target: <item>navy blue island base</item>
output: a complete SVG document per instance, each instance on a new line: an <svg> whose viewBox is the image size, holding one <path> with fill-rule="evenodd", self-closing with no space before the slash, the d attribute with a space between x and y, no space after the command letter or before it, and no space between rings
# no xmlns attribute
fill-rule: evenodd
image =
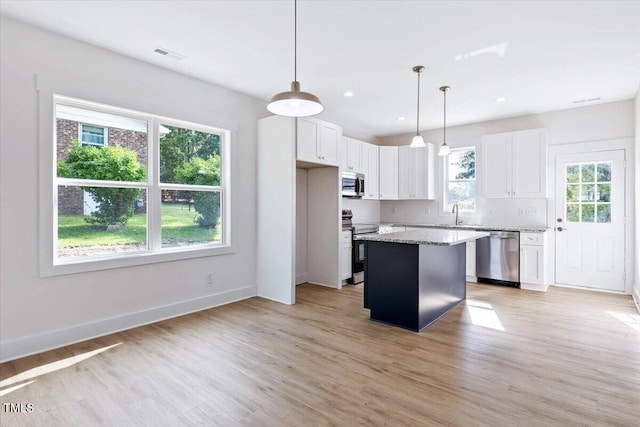
<svg viewBox="0 0 640 427"><path fill-rule="evenodd" d="M420 331L438 319L466 298L466 244L440 245L413 244L378 241L366 241L365 250L365 307L371 310L370 319L415 331Z"/></svg>

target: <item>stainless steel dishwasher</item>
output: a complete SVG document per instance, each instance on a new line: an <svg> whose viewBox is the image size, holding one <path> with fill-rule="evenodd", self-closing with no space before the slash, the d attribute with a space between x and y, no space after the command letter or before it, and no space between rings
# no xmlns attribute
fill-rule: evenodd
<svg viewBox="0 0 640 427"><path fill-rule="evenodd" d="M479 282L496 284L518 287L520 286L519 269L519 232L490 231L490 236L476 240L476 260L477 276Z"/></svg>

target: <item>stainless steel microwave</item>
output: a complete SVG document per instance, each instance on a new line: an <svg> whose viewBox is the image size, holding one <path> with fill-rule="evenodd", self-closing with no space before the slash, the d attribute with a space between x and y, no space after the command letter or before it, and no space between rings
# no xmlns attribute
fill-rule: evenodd
<svg viewBox="0 0 640 427"><path fill-rule="evenodd" d="M365 189L365 184L364 175L359 173L347 172L342 172L342 196L352 198L360 198L364 195Z"/></svg>

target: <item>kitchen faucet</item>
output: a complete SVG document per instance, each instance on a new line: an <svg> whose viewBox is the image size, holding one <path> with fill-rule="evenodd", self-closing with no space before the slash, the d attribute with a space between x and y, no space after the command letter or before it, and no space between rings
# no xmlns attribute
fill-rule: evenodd
<svg viewBox="0 0 640 427"><path fill-rule="evenodd" d="M456 204L453 204L452 211L450 212L455 213L455 225L458 225L462 223L462 221L459 221L459 210L457 202Z"/></svg>

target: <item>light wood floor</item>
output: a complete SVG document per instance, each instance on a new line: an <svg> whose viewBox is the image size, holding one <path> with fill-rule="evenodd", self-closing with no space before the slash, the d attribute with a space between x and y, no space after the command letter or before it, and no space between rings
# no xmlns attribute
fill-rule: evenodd
<svg viewBox="0 0 640 427"><path fill-rule="evenodd" d="M1 426L37 425L56 426L170 426L193 425L222 426L312 426L316 425L419 426L442 425L471 426L633 426L640 421L640 322L630 297L557 288L541 293L484 285L468 284L468 299L420 334L369 321L369 311L362 308L362 287L352 285L340 291L309 285L298 286L298 305L288 306L256 298L85 342L1 365L2 391L26 384L2 396L1 403L33 403L32 413L9 414L0 406Z"/></svg>

